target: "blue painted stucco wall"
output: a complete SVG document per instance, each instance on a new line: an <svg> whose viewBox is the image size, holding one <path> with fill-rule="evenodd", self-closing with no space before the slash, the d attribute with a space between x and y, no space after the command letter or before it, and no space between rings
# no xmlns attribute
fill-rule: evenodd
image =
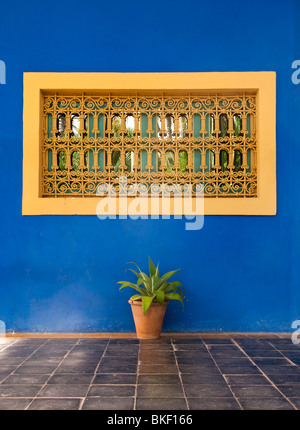
<svg viewBox="0 0 300 430"><path fill-rule="evenodd" d="M128 302L130 290L119 292L116 282L128 275L124 274L127 262L135 261L146 270L148 254L156 263L159 259L162 272L181 267L180 278L186 288L186 304L184 312L178 302L170 303L164 325L164 331L289 331L293 320L300 319L299 262L300 227L299 222L299 151L300 85L293 85L291 63L300 58L299 1L285 0L254 0L250 2L216 0L212 2L203 1L153 0L149 3L134 0L109 2L94 0L68 2L55 0L51 2L11 0L1 2L0 39L0 59L6 63L6 85L0 85L0 157L1 163L0 198L0 317L10 332L124 332L135 331ZM278 212L277 216L206 216L203 229L196 231L185 231L185 220L100 220L95 216L22 216L22 138L23 72L182 72L223 71L270 71L277 71L277 156Z"/></svg>

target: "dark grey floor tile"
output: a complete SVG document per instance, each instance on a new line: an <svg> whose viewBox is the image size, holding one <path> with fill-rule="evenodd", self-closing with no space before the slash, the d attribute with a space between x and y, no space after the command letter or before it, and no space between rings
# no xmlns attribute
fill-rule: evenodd
<svg viewBox="0 0 300 430"><path fill-rule="evenodd" d="M268 358L264 357L266 358L253 358L253 361L259 366L263 365L266 366L272 365L279 366L290 366L291 364L288 360L282 357L283 358Z"/></svg>
<svg viewBox="0 0 300 430"><path fill-rule="evenodd" d="M128 398L122 397L124 398L87 398L84 402L83 407L82 405L82 410L132 410L134 406L134 398L132 397Z"/></svg>
<svg viewBox="0 0 300 430"><path fill-rule="evenodd" d="M0 383L5 379L11 374L11 372L7 372L1 373L1 369L0 371Z"/></svg>
<svg viewBox="0 0 300 430"><path fill-rule="evenodd" d="M241 346L258 346L269 345L268 341L272 340L273 339L247 338L233 338L233 341L240 345Z"/></svg>
<svg viewBox="0 0 300 430"><path fill-rule="evenodd" d="M256 352L259 357L259 351L276 351L275 347L271 346L273 345L266 344L262 344L264 345L253 345L241 346L242 350L246 352L247 354L251 354L254 352Z"/></svg>
<svg viewBox="0 0 300 430"><path fill-rule="evenodd" d="M220 373L217 367L215 366L194 365L193 365L188 365L182 364L178 366L181 373L199 374L216 375L220 375Z"/></svg>
<svg viewBox="0 0 300 430"><path fill-rule="evenodd" d="M109 338L101 338L97 339L89 338L83 338L79 340L78 345L89 345L98 346L96 345L106 346L109 342Z"/></svg>
<svg viewBox="0 0 300 430"><path fill-rule="evenodd" d="M48 340L44 338L29 338L25 339L26 338L22 339L18 339L15 345L34 345L38 346L44 344L45 342L46 344Z"/></svg>
<svg viewBox="0 0 300 430"><path fill-rule="evenodd" d="M231 385L246 386L267 385L271 385L271 383L262 375L226 375L225 378L228 384Z"/></svg>
<svg viewBox="0 0 300 430"><path fill-rule="evenodd" d="M61 367L63 368L67 368L80 369L85 368L90 369L90 372L88 373L93 373L95 370L99 362L98 360L96 361L87 361L80 359L80 360L72 362L73 361L65 361L61 364L59 368Z"/></svg>
<svg viewBox="0 0 300 430"><path fill-rule="evenodd" d="M271 385L241 386L235 385L237 386L231 386L231 390L232 390L236 397L241 398L247 397L254 398L261 398L278 397L282 397L282 396L276 388Z"/></svg>
<svg viewBox="0 0 300 430"><path fill-rule="evenodd" d="M49 376L50 375L30 375L14 374L9 376L2 382L3 386L5 384L14 384L19 385L26 384L24 385L30 384L34 384L42 386L48 380Z"/></svg>
<svg viewBox="0 0 300 430"><path fill-rule="evenodd" d="M261 350L259 351L254 349L250 351L248 351L247 355L255 360L254 358L283 358L283 356L280 352L275 350L276 349L268 350Z"/></svg>
<svg viewBox="0 0 300 430"><path fill-rule="evenodd" d="M187 410L187 408L186 403L184 398L148 398L137 398L136 401L136 409L139 410Z"/></svg>
<svg viewBox="0 0 300 430"><path fill-rule="evenodd" d="M206 345L206 349L211 352L221 352L228 353L236 351L234 352L242 352L242 351L238 346L233 343L231 344L208 344Z"/></svg>
<svg viewBox="0 0 300 430"><path fill-rule="evenodd" d="M227 397L232 397L232 394L229 389L227 385L224 380L224 383L216 384L184 384L184 387L186 394L187 397L194 397L192 398L200 397L204 398Z"/></svg>
<svg viewBox="0 0 300 430"><path fill-rule="evenodd" d="M300 384L296 385L280 385L278 384L277 386L278 388L285 396L289 398L292 397L300 397Z"/></svg>
<svg viewBox="0 0 300 430"><path fill-rule="evenodd" d="M275 345L274 346L275 348L280 351L298 351L300 350L300 346L299 345L295 345L291 343L287 343L289 344Z"/></svg>
<svg viewBox="0 0 300 430"><path fill-rule="evenodd" d="M115 357L104 357L101 361L101 365L136 365L138 361L137 357L126 357L119 356Z"/></svg>
<svg viewBox="0 0 300 430"><path fill-rule="evenodd" d="M95 353L101 354L105 351L106 347L101 345L96 346L92 345L77 345L68 353L70 354L74 352L83 352L87 354L97 354Z"/></svg>
<svg viewBox="0 0 300 430"><path fill-rule="evenodd" d="M220 373L216 374L213 375L204 373L199 373L201 374L181 374L181 376L183 384L221 384L225 382L224 378Z"/></svg>
<svg viewBox="0 0 300 430"><path fill-rule="evenodd" d="M157 346L152 344L141 344L140 349L140 351L144 351L151 350L157 351ZM159 346L159 351L173 351L173 346L170 344L163 344Z"/></svg>
<svg viewBox="0 0 300 430"><path fill-rule="evenodd" d="M94 379L93 384L102 384L102 385L106 384L110 385L117 384L131 385L136 383L137 376L134 373L130 374L121 373L121 374L110 373L104 374L97 374Z"/></svg>
<svg viewBox="0 0 300 430"><path fill-rule="evenodd" d="M161 346L159 345L170 344L172 343L172 339L168 338L160 338L158 339L141 339L140 342L141 345L150 344L155 345L159 347Z"/></svg>
<svg viewBox="0 0 300 430"><path fill-rule="evenodd" d="M293 397L289 399L296 408L298 410L300 410L300 396L299 398L295 397Z"/></svg>
<svg viewBox="0 0 300 430"><path fill-rule="evenodd" d="M50 379L47 384L90 384L94 376L94 374L82 373L78 373L80 374L73 373L75 374L54 374Z"/></svg>
<svg viewBox="0 0 300 430"><path fill-rule="evenodd" d="M190 410L239 410L241 409L237 402L234 398L224 397L226 398L188 398L188 402Z"/></svg>
<svg viewBox="0 0 300 430"><path fill-rule="evenodd" d="M26 357L14 357L14 356L7 358L3 357L2 358L0 354L0 368L1 370L2 366L8 365L10 367L13 365L17 366L21 364L25 359L26 361Z"/></svg>
<svg viewBox="0 0 300 430"><path fill-rule="evenodd" d="M146 365L153 364L153 362L158 363L161 365L176 365L175 357L174 356L170 358L168 357L157 357L156 359L148 357L146 358L140 357L139 360L139 364Z"/></svg>
<svg viewBox="0 0 300 430"><path fill-rule="evenodd" d="M197 344L174 344L173 347L174 351L200 351L207 352L207 349L205 345L201 343Z"/></svg>
<svg viewBox="0 0 300 430"><path fill-rule="evenodd" d="M268 365L264 365L260 364L259 367L267 376L272 375L299 375L300 373L300 368L296 366L291 365L289 366L284 366Z"/></svg>
<svg viewBox="0 0 300 430"><path fill-rule="evenodd" d="M89 385L85 384L47 384L41 391L38 395L38 397L60 397L64 398L71 397L83 397L86 395Z"/></svg>
<svg viewBox="0 0 300 430"><path fill-rule="evenodd" d="M32 400L31 398L24 398L20 399L14 398L0 398L0 410L25 410L25 408L29 405Z"/></svg>
<svg viewBox="0 0 300 430"><path fill-rule="evenodd" d="M26 385L8 384L1 384L0 387L0 397L16 397L14 398L21 397L31 397L31 398L35 397L41 388L42 385L30 384Z"/></svg>
<svg viewBox="0 0 300 430"><path fill-rule="evenodd" d="M54 346L45 345L47 346L43 346L35 352L46 352L53 353L58 352L62 354L66 354L73 349L73 345L72 347L64 346Z"/></svg>
<svg viewBox="0 0 300 430"><path fill-rule="evenodd" d="M47 345L51 345L49 344L56 345L70 345L75 344L79 341L79 337L73 337L71 338L49 338L47 342Z"/></svg>
<svg viewBox="0 0 300 430"><path fill-rule="evenodd" d="M105 353L105 357L132 357L137 358L139 354L139 350L138 349L125 351L124 350L108 349L107 349Z"/></svg>
<svg viewBox="0 0 300 430"><path fill-rule="evenodd" d="M39 367L31 366L27 366L24 364L16 369L14 373L15 374L51 374L56 368L56 366L37 366Z"/></svg>
<svg viewBox="0 0 300 430"><path fill-rule="evenodd" d="M183 391L181 385L182 384L145 384L137 386L137 398L153 398L157 397L176 398L184 397Z"/></svg>
<svg viewBox="0 0 300 430"><path fill-rule="evenodd" d="M100 365L98 368L97 373L137 373L137 365L104 365L100 364Z"/></svg>
<svg viewBox="0 0 300 430"><path fill-rule="evenodd" d="M225 366L236 366L241 367L248 366L252 366L252 365L251 361L247 358L220 358L216 357L215 360L218 366L222 367Z"/></svg>
<svg viewBox="0 0 300 430"><path fill-rule="evenodd" d="M177 359L188 358L202 358L211 359L211 357L208 351L206 350L191 350L187 351L176 351L175 354ZM173 355L174 357L174 354Z"/></svg>
<svg viewBox="0 0 300 430"><path fill-rule="evenodd" d="M176 384L180 383L180 379L178 375L179 374L139 374L138 377L138 384Z"/></svg>
<svg viewBox="0 0 300 430"><path fill-rule="evenodd" d="M139 360L145 360L149 359L153 361L154 363L157 359L158 363L161 359L175 360L175 356L173 351L168 352L164 352L150 351L152 352L146 351L141 351L139 355Z"/></svg>
<svg viewBox="0 0 300 430"><path fill-rule="evenodd" d="M109 345L120 344L124 344L129 345L136 344L140 344L140 340L138 339L110 339Z"/></svg>
<svg viewBox="0 0 300 430"><path fill-rule="evenodd" d="M61 398L59 399L35 399L32 403L28 409L29 410L78 410L80 405L81 399L73 399Z"/></svg>
<svg viewBox="0 0 300 430"><path fill-rule="evenodd" d="M298 366L300 366L300 358L289 358L289 360Z"/></svg>
<svg viewBox="0 0 300 430"><path fill-rule="evenodd" d="M233 343L231 339L221 338L202 338L203 342L207 345L221 345L228 344L232 345Z"/></svg>
<svg viewBox="0 0 300 430"><path fill-rule="evenodd" d="M12 347L9 347L3 351L2 350L1 355L8 355L17 356L30 355L35 351L38 349L34 347L22 346L24 347L16 347L10 346Z"/></svg>
<svg viewBox="0 0 300 430"><path fill-rule="evenodd" d="M246 356L243 352L237 349L230 348L230 350L228 350L228 347L226 350L218 348L217 351L214 347L214 349L210 348L209 350L211 354L214 359L221 358L245 358Z"/></svg>
<svg viewBox="0 0 300 430"><path fill-rule="evenodd" d="M44 351L38 351L32 355L31 358L35 360L39 359L42 360L46 359L50 357L54 359L58 359L61 361L65 358L65 354L64 354L57 352L51 353Z"/></svg>
<svg viewBox="0 0 300 430"><path fill-rule="evenodd" d="M215 364L212 358L204 358L200 357L196 358L192 358L186 357L188 358L177 358L177 360L179 367L182 365L192 365L211 366L215 366Z"/></svg>
<svg viewBox="0 0 300 430"><path fill-rule="evenodd" d="M45 367L50 366L57 367L62 360L58 358L46 358L42 359L30 358L24 362L24 366L33 366L38 367L42 366Z"/></svg>
<svg viewBox="0 0 300 430"><path fill-rule="evenodd" d="M64 359L64 363L70 363L75 361L78 360L86 361L90 363L98 363L101 359L103 356L103 354L93 353L88 353L80 351L75 351L77 352L72 352Z"/></svg>
<svg viewBox="0 0 300 430"><path fill-rule="evenodd" d="M282 374L274 374L270 375L269 376L269 377L274 384L277 385L293 385L300 384L300 374L295 374L290 375Z"/></svg>
<svg viewBox="0 0 300 430"><path fill-rule="evenodd" d="M95 372L97 365L92 365L88 366L82 365L78 365L74 366L70 365L66 365L62 364L55 372L55 374L65 373L63 374L73 373L78 374L82 373L86 373L90 374Z"/></svg>
<svg viewBox="0 0 300 430"><path fill-rule="evenodd" d="M8 374L14 371L17 367L17 365L1 365L0 370L0 371L3 375L4 373Z"/></svg>
<svg viewBox="0 0 300 430"><path fill-rule="evenodd" d="M92 385L88 393L88 397L133 397L135 394L135 389L136 389L135 385Z"/></svg>
<svg viewBox="0 0 300 430"><path fill-rule="evenodd" d="M279 352L282 357L282 355L290 359L296 359L300 358L300 350L298 351L287 351L281 350L283 351L278 351L278 354Z"/></svg>
<svg viewBox="0 0 300 430"><path fill-rule="evenodd" d="M257 367L248 365L250 366L219 366L221 372L226 375L237 374L241 374L239 375L246 374L261 374L261 373Z"/></svg>
<svg viewBox="0 0 300 430"><path fill-rule="evenodd" d="M195 345L199 344L203 344L203 341L199 338L194 339L190 339L186 338L187 339L181 338L183 339L179 338L177 339L173 339L172 341L174 345L179 345L188 344Z"/></svg>
<svg viewBox="0 0 300 430"><path fill-rule="evenodd" d="M276 337L272 338L266 339L266 341L274 344L290 344L292 343L291 338L281 338Z"/></svg>
<svg viewBox="0 0 300 430"><path fill-rule="evenodd" d="M157 373L168 374L177 373L178 371L177 367L174 363L174 365L169 365L149 364L141 364L139 367L139 373L152 373L159 374Z"/></svg>
<svg viewBox="0 0 300 430"><path fill-rule="evenodd" d="M284 398L258 398L260 399L254 398L240 398L238 399L243 409L248 410L294 410L293 406Z"/></svg>
<svg viewBox="0 0 300 430"><path fill-rule="evenodd" d="M144 347L144 345L136 344L111 344L111 343L107 346L106 350L117 351L121 352L124 351L128 352L133 351L138 351L139 349ZM157 349L157 347L152 345L154 347ZM160 347L161 349L161 346Z"/></svg>

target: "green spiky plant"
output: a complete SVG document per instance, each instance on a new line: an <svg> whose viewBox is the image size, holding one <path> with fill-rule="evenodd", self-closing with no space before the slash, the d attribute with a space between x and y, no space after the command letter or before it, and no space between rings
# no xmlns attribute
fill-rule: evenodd
<svg viewBox="0 0 300 430"><path fill-rule="evenodd" d="M127 269L134 273L138 278L136 283L125 281L120 281L117 283L122 284L120 290L126 287L134 288L139 294L132 295L131 300L141 300L143 312L145 315L152 302L158 302L161 306L165 300L177 300L181 302L182 306L184 306L183 301L183 292L184 288L179 281L166 282L179 271L178 270L170 271L162 276L159 275L159 263L156 268L149 256L149 275L141 271L138 265L134 263L138 269L139 273L132 269Z"/></svg>

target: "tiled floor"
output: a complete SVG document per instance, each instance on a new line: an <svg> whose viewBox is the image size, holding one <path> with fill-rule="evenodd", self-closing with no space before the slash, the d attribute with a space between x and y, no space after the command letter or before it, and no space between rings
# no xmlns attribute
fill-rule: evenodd
<svg viewBox="0 0 300 430"><path fill-rule="evenodd" d="M60 339L0 339L0 409L62 409L149 410L252 409L300 409L300 346L294 345L289 338L211 338L198 336L198 338L170 338L164 337L156 341L141 341L134 339L90 339L86 338Z"/></svg>

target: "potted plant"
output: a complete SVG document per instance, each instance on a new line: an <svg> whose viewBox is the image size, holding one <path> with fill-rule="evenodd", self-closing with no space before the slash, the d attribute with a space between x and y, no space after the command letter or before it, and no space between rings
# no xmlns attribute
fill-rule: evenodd
<svg viewBox="0 0 300 430"><path fill-rule="evenodd" d="M133 272L137 277L137 282L133 283L128 281L120 281L117 283L121 284L120 290L126 287L132 288L138 292L130 298L129 303L131 306L136 329L137 337L141 339L156 339L160 337L164 317L169 300L178 300L183 304L183 294L182 289L185 289L179 281L168 282L170 278L178 272L178 270L171 271L166 273L162 276L159 275L159 263L156 268L149 256L149 275L141 271L135 262L139 272L131 269L126 269Z"/></svg>

